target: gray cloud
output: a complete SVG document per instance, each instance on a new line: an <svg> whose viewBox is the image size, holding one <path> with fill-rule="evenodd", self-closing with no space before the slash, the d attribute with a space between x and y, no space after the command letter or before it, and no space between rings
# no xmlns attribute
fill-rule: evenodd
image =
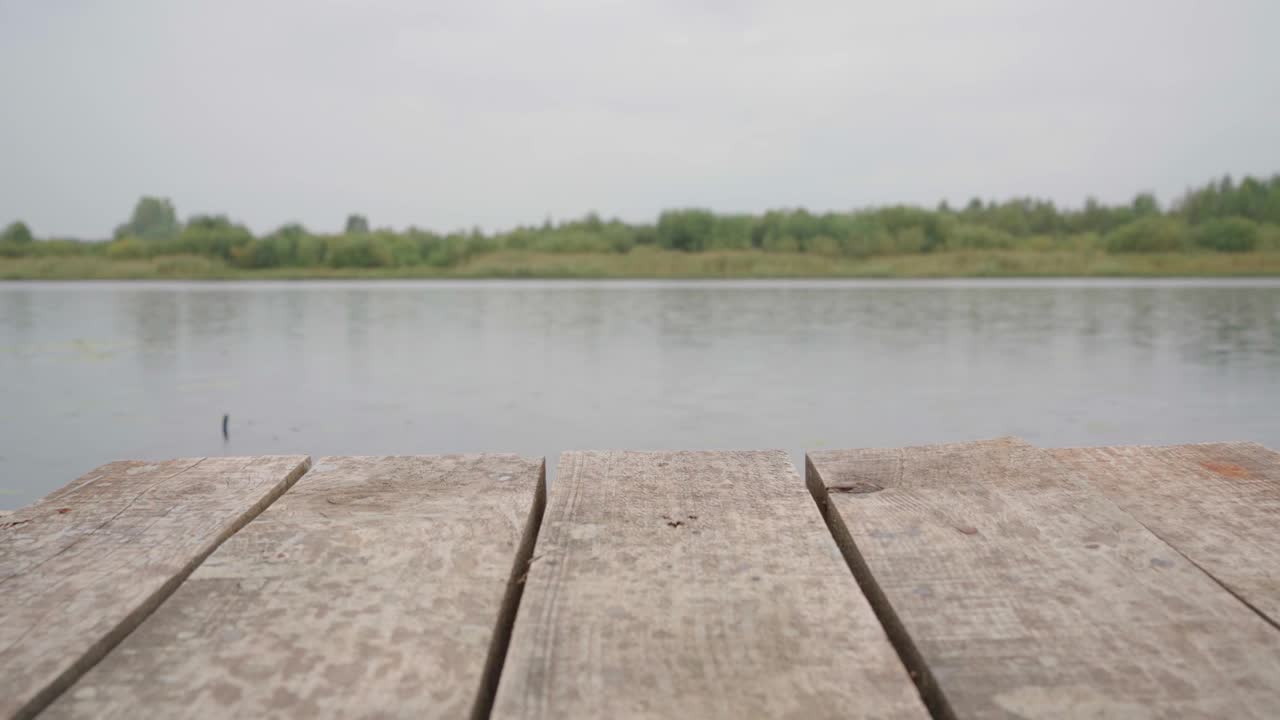
<svg viewBox="0 0 1280 720"><path fill-rule="evenodd" d="M145 0L0 1L0 222L23 217L39 234L107 235L141 193L171 196L182 213L227 212L261 231L295 219L317 230L336 229L348 211L365 212L376 225L495 228L594 211L631 219L650 219L663 207L699 205L727 211L801 205L817 209L1031 194L1078 206L1089 193L1114 202L1151 189L1165 199L1220 173L1269 174L1280 169L1280 47L1266 35L1280 24L1280 5L1270 2L984 0L976 2L454 2L299 0L192 2Z"/></svg>

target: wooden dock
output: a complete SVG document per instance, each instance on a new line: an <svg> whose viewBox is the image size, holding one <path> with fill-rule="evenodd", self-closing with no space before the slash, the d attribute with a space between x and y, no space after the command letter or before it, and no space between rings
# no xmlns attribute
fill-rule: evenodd
<svg viewBox="0 0 1280 720"><path fill-rule="evenodd" d="M0 517L0 717L95 717L904 718L1272 718L1280 716L1280 455L1254 443L1046 450L1005 438L952 445L811 452L803 480L783 451L567 452L547 484L542 459L503 455L395 457L225 457L104 465L29 507Z"/></svg>

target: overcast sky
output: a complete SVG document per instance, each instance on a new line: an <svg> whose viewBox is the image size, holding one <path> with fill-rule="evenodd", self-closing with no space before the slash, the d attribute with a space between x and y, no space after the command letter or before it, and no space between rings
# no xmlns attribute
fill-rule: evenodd
<svg viewBox="0 0 1280 720"><path fill-rule="evenodd" d="M259 0L0 0L0 223L24 218L38 235L107 236L143 193L171 197L181 214L222 211L262 232L292 220L316 230L338 230L348 212L364 212L376 227L499 228L586 213L648 221L664 207L701 206L732 212L801 205L815 210L1034 194L1077 207L1089 194L1114 202L1151 189L1165 201L1209 177L1280 172L1280 1L1125 0L882 2L587 1Z"/></svg>

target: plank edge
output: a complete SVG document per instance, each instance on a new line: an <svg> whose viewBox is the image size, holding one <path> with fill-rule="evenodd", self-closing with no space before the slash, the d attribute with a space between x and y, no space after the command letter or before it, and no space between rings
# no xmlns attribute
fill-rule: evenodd
<svg viewBox="0 0 1280 720"><path fill-rule="evenodd" d="M312 467L311 456L299 456L300 460L292 470L255 503L246 509L225 528L213 538L206 548L195 556L127 615L113 628L96 641L49 684L36 693L23 705L18 708L12 717L18 720L33 718L45 709L105 657L168 599L205 560L224 542L250 522L291 488Z"/></svg>
<svg viewBox="0 0 1280 720"><path fill-rule="evenodd" d="M546 507L547 494L546 481L546 461L544 457L540 462L533 500L515 556L500 609L498 614L477 693L470 715L471 720L483 720L490 717L495 702L503 668L509 648L533 555Z"/></svg>
<svg viewBox="0 0 1280 720"><path fill-rule="evenodd" d="M874 577L852 538L841 514L831 504L826 484L807 452L805 458L805 483L832 538L839 549L860 590L864 594L932 718L936 720L956 720L956 715L920 652Z"/></svg>

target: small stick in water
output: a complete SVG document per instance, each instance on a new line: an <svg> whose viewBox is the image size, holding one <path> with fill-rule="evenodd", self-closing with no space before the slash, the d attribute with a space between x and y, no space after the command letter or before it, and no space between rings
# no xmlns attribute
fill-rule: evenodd
<svg viewBox="0 0 1280 720"><path fill-rule="evenodd" d="M224 442L229 440L229 433L228 429L229 421L229 414L224 414L222 420L222 433L224 438Z"/></svg>

